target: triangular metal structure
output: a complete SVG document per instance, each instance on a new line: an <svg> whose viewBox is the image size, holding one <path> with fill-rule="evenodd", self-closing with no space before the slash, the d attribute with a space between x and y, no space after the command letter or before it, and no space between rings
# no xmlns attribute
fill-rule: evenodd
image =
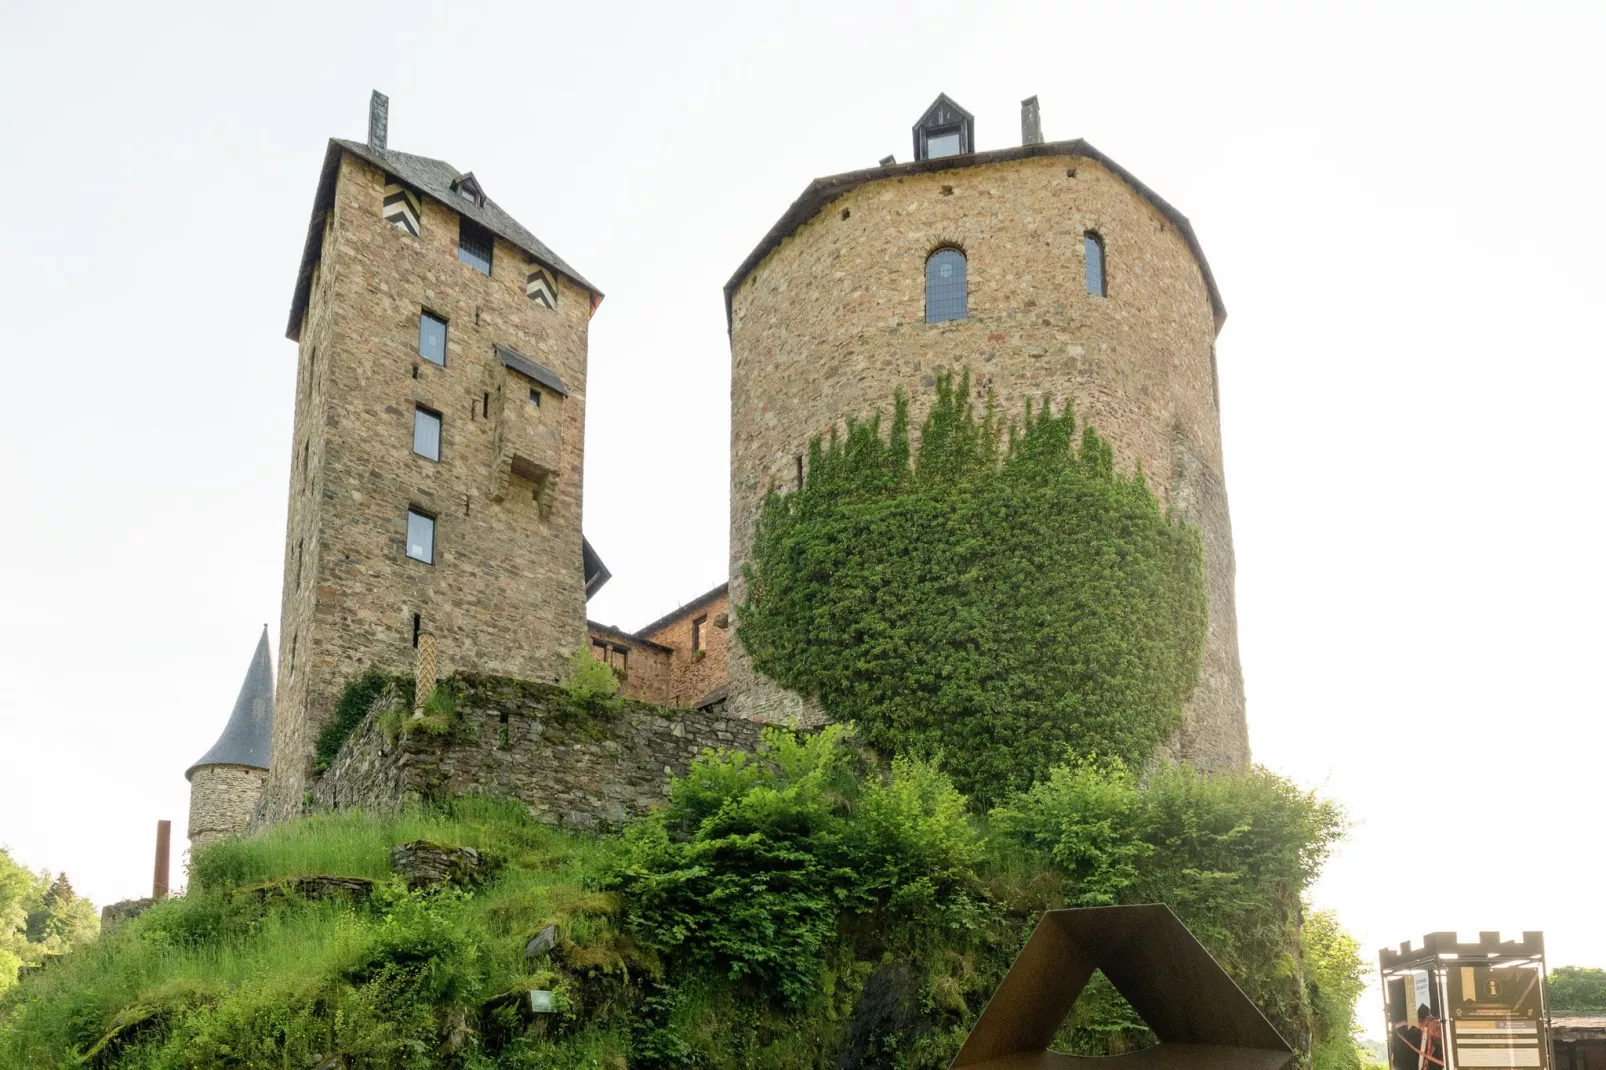
<svg viewBox="0 0 1606 1070"><path fill-rule="evenodd" d="M1155 904L1046 911L951 1065L951 1070L1085 1070L1095 1063L1111 1070L1282 1070L1295 1056L1288 1044L1167 906ZM1157 1045L1124 1055L1090 1058L1051 1051L1049 1045L1095 970L1101 971L1155 1033Z"/></svg>
<svg viewBox="0 0 1606 1070"><path fill-rule="evenodd" d="M186 779L190 778L196 769L206 766L231 765L269 769L274 713L274 693L271 654L265 625L228 722L214 745L186 771Z"/></svg>

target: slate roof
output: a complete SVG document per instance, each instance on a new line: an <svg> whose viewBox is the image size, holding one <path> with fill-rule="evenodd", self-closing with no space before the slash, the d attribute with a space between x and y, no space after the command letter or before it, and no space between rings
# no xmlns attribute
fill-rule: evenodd
<svg viewBox="0 0 1606 1070"><path fill-rule="evenodd" d="M562 396L567 397L569 392L562 380L554 370L525 356L511 347L494 342L494 350L504 365L547 387Z"/></svg>
<svg viewBox="0 0 1606 1070"><path fill-rule="evenodd" d="M195 770L204 766L235 765L264 769L269 769L274 713L274 695L271 656L266 625L250 663L230 717L221 734L211 748L185 772L188 780Z"/></svg>
<svg viewBox="0 0 1606 1070"><path fill-rule="evenodd" d="M770 252L806 223L814 218L826 205L861 185L883 179L960 169L1036 157L1055 156L1079 157L1095 161L1119 177L1177 227L1198 263L1211 300L1217 333L1225 322L1226 312L1222 297L1202 249L1188 219L1135 176L1082 139L1033 144L876 167L816 179L811 182L741 264L724 288L728 327L734 290Z"/></svg>
<svg viewBox="0 0 1606 1070"><path fill-rule="evenodd" d="M310 296L312 270L321 258L324 223L333 201L335 184L341 153L347 151L383 170L422 193L483 226L526 253L532 259L560 273L594 295L593 302L603 297L600 291L487 196L480 205L461 196L452 190L452 184L465 174L446 161L394 151L378 151L361 142L335 138L329 142L320 178L296 284L286 334L292 341L298 337L301 320Z"/></svg>

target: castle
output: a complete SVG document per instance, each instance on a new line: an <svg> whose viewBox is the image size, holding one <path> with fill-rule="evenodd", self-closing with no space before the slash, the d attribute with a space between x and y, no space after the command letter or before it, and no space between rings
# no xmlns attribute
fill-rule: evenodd
<svg viewBox="0 0 1606 1070"><path fill-rule="evenodd" d="M367 142L328 142L286 330L299 349L276 692L263 671L269 662L265 633L223 737L190 771L192 844L297 814L313 783L313 744L347 680L368 666L403 668L425 647L451 668L556 683L582 645L619 670L627 697L750 722L818 722L823 712L754 672L730 619L763 494L802 481L808 441L846 419L886 407L899 387L913 400L916 423L937 371L964 367L1011 412L1043 393L1072 399L1128 468L1140 462L1158 496L1203 531L1210 616L1203 671L1170 756L1211 768L1238 768L1249 760L1233 598L1234 561L1222 465L1214 343L1226 310L1187 218L1113 161L1083 141L1043 142L1036 97L1023 102L1020 145L981 152L972 115L941 95L913 126L913 159L812 181L725 285L732 363L730 581L634 633L587 621L584 603L610 576L581 532L588 323L603 293L498 206L474 173L387 147L388 99L373 94Z"/></svg>

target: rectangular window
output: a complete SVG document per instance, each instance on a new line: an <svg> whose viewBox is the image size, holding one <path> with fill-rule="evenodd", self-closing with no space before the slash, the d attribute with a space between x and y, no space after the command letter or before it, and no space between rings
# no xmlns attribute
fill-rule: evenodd
<svg viewBox="0 0 1606 1070"><path fill-rule="evenodd" d="M537 407L541 406L541 396L540 391L536 388L532 387L529 391L529 402Z"/></svg>
<svg viewBox="0 0 1606 1070"><path fill-rule="evenodd" d="M435 534L435 519L414 509L409 509L407 516L406 556L425 563L433 563Z"/></svg>
<svg viewBox="0 0 1606 1070"><path fill-rule="evenodd" d="M693 620L692 625L692 635L691 648L694 653L702 649L703 630L707 620L706 614Z"/></svg>
<svg viewBox="0 0 1606 1070"><path fill-rule="evenodd" d="M458 254L460 261L487 275L491 275L494 239L490 231L466 217L460 217L460 234Z"/></svg>
<svg viewBox="0 0 1606 1070"><path fill-rule="evenodd" d="M442 419L440 414L416 406L413 433L413 452L434 461L440 461L440 452Z"/></svg>
<svg viewBox="0 0 1606 1070"><path fill-rule="evenodd" d="M447 322L427 312L420 312L419 354L426 359L444 367L446 356Z"/></svg>
<svg viewBox="0 0 1606 1070"><path fill-rule="evenodd" d="M611 663L616 668L621 672L628 672L628 661L629 649L621 646L614 646L612 650L615 657Z"/></svg>
<svg viewBox="0 0 1606 1070"><path fill-rule="evenodd" d="M592 651L594 659L606 665L609 661L607 644L599 642L594 642Z"/></svg>

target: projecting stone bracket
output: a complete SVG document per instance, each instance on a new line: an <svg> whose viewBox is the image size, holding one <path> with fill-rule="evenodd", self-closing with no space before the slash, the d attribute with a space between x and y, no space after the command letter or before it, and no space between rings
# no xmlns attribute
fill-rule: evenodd
<svg viewBox="0 0 1606 1070"><path fill-rule="evenodd" d="M493 501L504 501L510 494L515 476L532 484L534 501L543 520L549 517L561 464L563 406L568 390L554 371L506 347L496 346L499 361L492 365L486 417L493 422L493 457L487 496Z"/></svg>

